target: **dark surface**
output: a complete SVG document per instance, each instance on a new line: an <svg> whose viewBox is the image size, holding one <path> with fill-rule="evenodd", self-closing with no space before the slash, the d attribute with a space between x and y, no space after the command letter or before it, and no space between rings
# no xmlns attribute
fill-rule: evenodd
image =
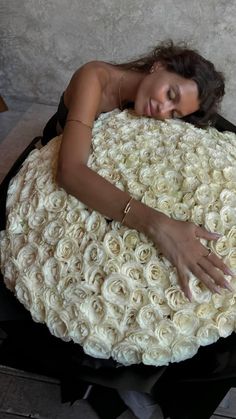
<svg viewBox="0 0 236 419"><path fill-rule="evenodd" d="M80 346L71 342L66 343L51 335L45 325L33 322L30 315L24 308L6 288L1 277L0 282L0 328L5 331L7 336L0 348L0 363L9 366L58 378L61 379L62 401L74 401L81 398L90 383L96 384L90 396L91 401L103 419L110 419L120 414L124 406L113 389L118 388L148 392L152 394L161 405L166 415L174 419L207 419L211 416L222 399L231 387L236 385L236 335L234 334L225 339L221 339L212 345L200 348L196 356L192 359L165 367L150 367L142 365L137 365L129 367L122 367L112 360L99 360L92 358L85 354ZM38 140L34 139L30 145L22 154L16 162L0 186L0 229L5 229L5 202L8 185L10 180L17 172L23 162ZM236 133L236 126L218 115L216 126L220 131L229 130ZM101 402L108 393L110 398L115 403L106 404ZM100 397L94 397L94 391L100 392Z"/></svg>

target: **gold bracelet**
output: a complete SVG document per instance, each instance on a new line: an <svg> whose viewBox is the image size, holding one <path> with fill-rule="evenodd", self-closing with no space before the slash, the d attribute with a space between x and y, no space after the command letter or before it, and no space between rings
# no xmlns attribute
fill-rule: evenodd
<svg viewBox="0 0 236 419"><path fill-rule="evenodd" d="M122 225L124 221L126 216L129 212L131 208L131 204L130 206L131 201L135 198L131 197L123 211L124 215L121 222Z"/></svg>
<svg viewBox="0 0 236 419"><path fill-rule="evenodd" d="M66 123L69 122L76 122L80 123L89 128L92 130L94 128L88 124L87 124L82 121L78 119L68 119L67 118Z"/></svg>

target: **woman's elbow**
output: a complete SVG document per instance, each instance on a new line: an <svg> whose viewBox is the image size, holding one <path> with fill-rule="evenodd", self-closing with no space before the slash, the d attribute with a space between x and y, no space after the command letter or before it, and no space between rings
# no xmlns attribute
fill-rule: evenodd
<svg viewBox="0 0 236 419"><path fill-rule="evenodd" d="M71 171L72 170L67 167L63 167L59 165L58 165L56 173L55 180L58 186L65 189L65 191L68 187L71 176L72 176Z"/></svg>

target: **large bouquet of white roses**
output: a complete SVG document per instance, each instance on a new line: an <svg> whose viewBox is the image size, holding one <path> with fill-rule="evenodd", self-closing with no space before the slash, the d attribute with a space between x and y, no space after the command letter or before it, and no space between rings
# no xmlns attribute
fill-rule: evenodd
<svg viewBox="0 0 236 419"><path fill-rule="evenodd" d="M236 280L228 278L235 293L222 289L221 294L212 294L193 274L190 278L190 287L193 297L192 303L187 299L179 287L175 268L162 256L146 236L113 221L109 222L99 213L90 209L56 185L54 178L61 138L57 137L40 150L33 151L26 160L16 177L12 180L8 191L7 208L8 219L6 230L1 232L1 268L6 285L31 313L33 320L46 324L52 334L66 341L72 340L81 345L87 354L100 358L112 358L124 365L140 363L159 366L193 357L200 345L209 345L221 337L226 337L235 330L236 309ZM216 242L208 243L214 252L223 258L232 270L236 268L236 135L228 132L220 133L212 128L198 129L187 123L171 120L163 122L147 118L139 118L125 111L115 111L99 116L93 128L93 150L88 163L90 167L118 187L150 206L176 219L189 220L203 225L211 231L222 232L222 237Z"/></svg>

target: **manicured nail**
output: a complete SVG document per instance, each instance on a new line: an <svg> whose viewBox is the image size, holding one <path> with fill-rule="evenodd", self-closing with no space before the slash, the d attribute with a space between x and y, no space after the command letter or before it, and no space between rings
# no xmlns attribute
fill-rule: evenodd
<svg viewBox="0 0 236 419"><path fill-rule="evenodd" d="M211 233L217 238L221 238L223 235L221 233L213 232Z"/></svg>
<svg viewBox="0 0 236 419"><path fill-rule="evenodd" d="M222 291L220 287L214 287L214 292L220 295L222 295Z"/></svg>
<svg viewBox="0 0 236 419"><path fill-rule="evenodd" d="M228 267L225 269L225 273L231 276L234 276L235 275L233 271L229 268Z"/></svg>
<svg viewBox="0 0 236 419"><path fill-rule="evenodd" d="M233 292L234 290L231 285L227 282L224 283L224 288L228 289L229 291Z"/></svg>

